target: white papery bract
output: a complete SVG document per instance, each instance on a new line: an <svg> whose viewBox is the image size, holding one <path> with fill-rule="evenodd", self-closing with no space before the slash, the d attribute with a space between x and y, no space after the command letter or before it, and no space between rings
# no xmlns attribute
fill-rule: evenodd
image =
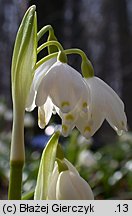
<svg viewBox="0 0 132 216"><path fill-rule="evenodd" d="M54 58L47 61L39 67L38 68L35 73L31 87L29 96L27 102L26 109L27 111L31 111L36 107L34 106L38 106L39 125L42 129L43 128L47 125L51 117L53 111L55 110L59 113L64 113L73 112L73 111L78 105L83 109L81 110L85 110L87 109L87 105L88 97L86 84L84 82L82 77L77 71L67 64L59 61Z"/></svg>
<svg viewBox="0 0 132 216"><path fill-rule="evenodd" d="M49 185L49 187L47 199L50 200L93 200L94 198L93 193L88 183L80 176L78 172L75 168L68 160L64 159L65 164L68 166L68 170L62 171L60 174L58 171L58 166L56 162L54 168L51 178L51 181Z"/></svg>

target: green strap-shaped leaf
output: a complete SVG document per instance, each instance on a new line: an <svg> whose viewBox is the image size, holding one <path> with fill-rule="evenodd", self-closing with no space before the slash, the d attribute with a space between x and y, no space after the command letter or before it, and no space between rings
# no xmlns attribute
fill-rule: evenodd
<svg viewBox="0 0 132 216"><path fill-rule="evenodd" d="M38 174L37 183L36 185L34 199L37 200L46 200L47 198L48 189L50 181L51 174L53 170L56 157L56 153L57 149L58 141L60 133L58 132L56 132L51 138L45 148L42 154L39 170Z"/></svg>

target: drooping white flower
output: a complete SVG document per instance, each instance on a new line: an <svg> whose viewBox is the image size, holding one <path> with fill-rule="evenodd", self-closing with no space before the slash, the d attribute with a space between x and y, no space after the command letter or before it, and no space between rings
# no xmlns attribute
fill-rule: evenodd
<svg viewBox="0 0 132 216"><path fill-rule="evenodd" d="M67 137L75 125L84 137L89 138L99 129L105 119L106 119L113 128L118 134L122 134L122 132L127 130L127 121L126 116L124 110L124 105L122 101L112 88L103 81L97 77L85 78L83 79L81 75L74 69L67 64L59 61L55 58L54 58L47 61L37 69L34 77L29 96L27 103L27 110L30 111L36 106L38 106L38 120L40 128L44 128L48 123L52 115L52 113L57 112L62 119L62 134Z"/></svg>
<svg viewBox="0 0 132 216"><path fill-rule="evenodd" d="M82 96L74 108L74 109L67 113L63 113L59 108L58 110L56 106L55 109L58 114L59 114L62 120L62 133L64 137L65 135L65 137L69 135L72 129L75 127L79 117L81 117L85 114L88 115L88 108L90 100L90 94L88 86L84 83L85 85L85 91L84 91ZM81 122L84 119L80 119Z"/></svg>
<svg viewBox="0 0 132 216"><path fill-rule="evenodd" d="M79 174L75 168L68 160L64 159L65 164L68 166L68 170L62 171L60 174L58 171L58 166L56 162L54 168L51 178L51 181L49 186L48 195L47 199L50 200L93 200L94 198L93 193L89 185Z"/></svg>
<svg viewBox="0 0 132 216"><path fill-rule="evenodd" d="M84 137L89 138L94 135L94 134L101 126L104 120L106 119L114 130L120 135L121 135L123 131L127 131L127 120L126 115L124 111L124 105L122 101L113 89L109 86L103 81L97 77L90 77L92 78L84 79L84 81L87 87L88 101L88 111L87 109L85 113L81 108L80 110L80 106L75 107L75 109L70 112L66 114L65 114L61 112L60 113L62 120L62 131L64 136L67 136L72 129L76 126L77 128L81 133Z"/></svg>
<svg viewBox="0 0 132 216"><path fill-rule="evenodd" d="M26 110L29 111L33 110L37 105L38 107L39 125L42 129L43 128L47 125L51 117L52 113L55 110L61 115L60 113L64 113L71 112L77 107L79 106L84 112L87 108L88 97L87 90L88 92L87 87L83 80L82 76L74 69L66 63L62 63L54 58L47 61L38 68L35 73L31 87L30 92L27 103Z"/></svg>
<svg viewBox="0 0 132 216"><path fill-rule="evenodd" d="M104 120L105 119L106 119L113 129L120 135L123 131L127 131L127 120L126 115L124 111L124 105L122 101L113 89L109 86L102 80L97 77L93 77L88 79L84 79L84 81L89 88L90 94L90 100L88 114L86 113L85 112L83 116L79 117L76 123L77 128L81 131L82 134L88 138L92 136L99 128L102 124Z"/></svg>

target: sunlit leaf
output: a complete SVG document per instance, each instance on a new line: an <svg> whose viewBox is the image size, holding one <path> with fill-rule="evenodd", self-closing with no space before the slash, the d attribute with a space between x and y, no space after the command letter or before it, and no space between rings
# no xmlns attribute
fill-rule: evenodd
<svg viewBox="0 0 132 216"><path fill-rule="evenodd" d="M51 173L52 173L56 157L56 154L58 142L59 136L59 132L56 132L51 138L46 146L46 147L43 152L41 159L38 175L36 188L35 191L34 199L39 200L46 200L47 196L48 188L48 186L50 182Z"/></svg>

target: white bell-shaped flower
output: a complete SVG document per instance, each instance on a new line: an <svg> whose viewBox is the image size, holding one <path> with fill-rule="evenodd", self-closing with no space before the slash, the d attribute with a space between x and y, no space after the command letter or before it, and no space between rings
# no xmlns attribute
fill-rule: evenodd
<svg viewBox="0 0 132 216"><path fill-rule="evenodd" d="M47 61L38 68L35 73L27 103L26 111L31 111L36 106L38 106L38 121L40 128L44 128L48 123L52 115L52 113L57 112L62 119L62 133L64 136L68 136L72 129L76 126L83 136L90 138L100 127L105 119L106 119L116 132L120 135L122 132L127 130L127 119L124 110L124 105L122 101L112 88L103 81L97 77L85 78L83 79L81 75L77 71L67 64L59 61L55 58L54 58Z"/></svg>
<svg viewBox="0 0 132 216"><path fill-rule="evenodd" d="M77 128L79 129L84 136L88 138L92 136L99 128L102 124L104 120L105 119L106 119L114 130L120 135L121 135L123 131L127 131L127 120L126 115L124 111L124 105L122 101L113 89L109 86L102 80L97 77L93 77L88 79L84 79L84 81L88 87L90 92L90 101L89 106L88 113L84 113L83 115L79 117L76 123Z"/></svg>
<svg viewBox="0 0 132 216"><path fill-rule="evenodd" d="M63 113L60 109L58 109L55 107L56 112L59 114L62 119L62 133L64 137L65 135L65 137L69 135L72 129L75 127L79 117L81 117L85 114L88 114L88 106L90 99L90 94L89 89L84 82L85 86L85 90L82 96L75 107L74 108L73 110L67 113ZM80 119L80 121L83 121L83 119Z"/></svg>
<svg viewBox="0 0 132 216"><path fill-rule="evenodd" d="M64 136L67 136L74 127L76 126L83 136L85 136L87 139L94 135L96 131L100 128L104 120L106 119L114 130L120 135L124 132L122 131L127 131L127 120L126 115L124 111L124 105L122 101L113 89L109 86L102 80L97 77L90 77L92 78L84 79L84 81L87 86L88 110L85 111L81 109L79 105L75 107L75 109L70 112L66 114L60 112L60 115L62 119L62 132Z"/></svg>
<svg viewBox="0 0 132 216"><path fill-rule="evenodd" d="M60 116L61 114L59 113L63 113L72 112L75 108L76 107L80 106L81 109L86 110L88 101L87 87L83 80L82 76L74 69L66 63L62 63L54 58L47 61L43 64L36 70L30 90L30 93L27 102L26 109L27 111L31 111L36 107L34 106L38 106L39 127L44 128L46 124L47 125L51 117L53 110L57 111Z"/></svg>
<svg viewBox="0 0 132 216"><path fill-rule="evenodd" d="M94 198L93 193L89 185L79 174L75 168L68 160L64 159L65 164L68 166L68 170L63 171L59 173L58 170L58 166L56 162L54 168L51 178L51 181L49 186L48 195L47 199L50 200L93 200Z"/></svg>

